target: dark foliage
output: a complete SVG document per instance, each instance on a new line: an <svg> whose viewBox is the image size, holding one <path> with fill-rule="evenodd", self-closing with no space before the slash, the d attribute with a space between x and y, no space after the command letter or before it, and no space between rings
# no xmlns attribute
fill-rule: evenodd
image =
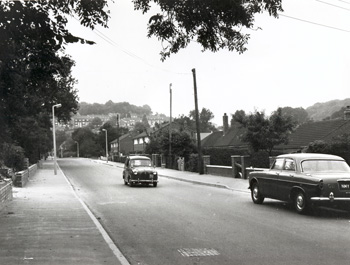
<svg viewBox="0 0 350 265"><path fill-rule="evenodd" d="M144 13L152 12L151 5L153 1L162 11L151 15L148 25L148 37L154 36L162 42L164 47L161 53L161 59L164 60L171 55L186 47L192 41L199 43L202 47L204 51L209 50L214 52L225 48L231 51L235 51L242 53L247 49L246 45L249 39L249 34L245 33L241 28L254 29L254 15L261 12L266 11L273 17L278 17L278 11L282 11L281 0L264 0L260 1L252 0L243 1L221 0L192 0L180 1L158 0L133 0L135 9L140 10Z"/></svg>

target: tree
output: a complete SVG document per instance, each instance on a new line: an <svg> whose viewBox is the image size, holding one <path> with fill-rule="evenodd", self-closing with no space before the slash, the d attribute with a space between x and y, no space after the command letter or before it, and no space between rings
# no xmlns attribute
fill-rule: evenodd
<svg viewBox="0 0 350 265"><path fill-rule="evenodd" d="M132 135L135 136L144 132L148 133L147 132L148 127L142 122L136 122L134 127L132 131Z"/></svg>
<svg viewBox="0 0 350 265"><path fill-rule="evenodd" d="M134 5L136 10L141 10L144 14L151 11L151 3L153 2L159 6L161 12L151 15L148 25L148 37L156 36L163 44L163 49L161 52L161 59L164 60L172 54L186 47L191 41L195 41L201 45L204 51L209 50L214 52L226 48L230 51L235 51L242 53L247 49L246 46L250 35L246 33L241 28L254 29L254 15L261 12L266 11L272 16L278 18L278 11L283 11L281 4L282 0L263 0L259 1L253 0L242 1L224 0L192 0L182 1L176 0L172 1L166 0L134 0Z"/></svg>
<svg viewBox="0 0 350 265"><path fill-rule="evenodd" d="M243 125L246 129L246 132L242 135L242 140L249 143L252 150L255 152L262 150L267 151L270 155L274 146L280 144L288 142L288 138L290 134L295 127L295 123L290 116L286 116L282 114L282 109L278 108L269 118L266 117L264 112L254 111L256 112L245 117L242 112L237 113L237 121ZM234 118L236 117L234 114Z"/></svg>
<svg viewBox="0 0 350 265"><path fill-rule="evenodd" d="M142 122L146 128L150 128L150 126L146 115L143 115L142 120Z"/></svg>
<svg viewBox="0 0 350 265"><path fill-rule="evenodd" d="M200 132L216 131L216 129L214 125L210 122L214 117L213 113L208 109L204 108L203 107L201 111L199 114L200 128ZM189 115L192 120L195 121L195 110L192 110Z"/></svg>
<svg viewBox="0 0 350 265"><path fill-rule="evenodd" d="M78 142L79 144L79 148L80 156L83 157L96 157L102 155L104 152L104 148L102 148L98 142L97 135L92 132L88 127L82 127L84 128L79 128L75 130L72 134L72 140Z"/></svg>
<svg viewBox="0 0 350 265"><path fill-rule="evenodd" d="M283 115L288 116L290 116L294 122L295 121L299 125L309 121L309 119L307 111L303 108L299 108L283 107L282 110Z"/></svg>
<svg viewBox="0 0 350 265"><path fill-rule="evenodd" d="M96 128L101 126L103 122L102 121L99 117L94 117L96 118L93 118L89 125L93 126L92 127L92 128Z"/></svg>
<svg viewBox="0 0 350 265"><path fill-rule="evenodd" d="M172 143L171 145L172 151L172 155L179 156L187 158L189 157L191 153L197 153L195 141L191 138L189 134L184 131L176 131L174 130L171 135L171 139ZM145 152L149 154L160 154L169 155L169 133L167 130L163 130L156 134L151 134L149 143L147 143L146 147Z"/></svg>
<svg viewBox="0 0 350 265"><path fill-rule="evenodd" d="M71 113L75 113L77 109L77 92L74 88L76 81L71 75L71 71L74 61L64 53L64 46L68 43L79 42L93 44L89 41L72 35L66 28L67 16L77 15L82 25L93 28L98 24L105 26L108 20L108 14L104 9L107 4L105 0L94 1L90 0L82 1L78 0L66 1L53 0L49 1L0 1L0 114L0 125L2 129L0 135L0 143L10 143L14 145L18 142L24 148L26 157L32 157L34 153L40 154L33 147L38 141L38 135L42 136L46 140L50 138L49 123L42 122L43 119L49 120L51 113L51 109L54 104L61 103L62 107L57 109L56 113L59 121L67 122L70 118ZM26 135L32 138L26 140ZM29 126L31 121L34 126ZM41 146L45 143L41 141Z"/></svg>

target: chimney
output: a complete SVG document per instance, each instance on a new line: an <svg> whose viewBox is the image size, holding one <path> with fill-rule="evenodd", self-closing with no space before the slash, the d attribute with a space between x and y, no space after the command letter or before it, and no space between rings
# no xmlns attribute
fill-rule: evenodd
<svg viewBox="0 0 350 265"><path fill-rule="evenodd" d="M224 113L223 120L223 136L225 136L228 131L229 128L228 123L228 117L226 113Z"/></svg>
<svg viewBox="0 0 350 265"><path fill-rule="evenodd" d="M350 120L350 106L347 106L344 112L344 120Z"/></svg>

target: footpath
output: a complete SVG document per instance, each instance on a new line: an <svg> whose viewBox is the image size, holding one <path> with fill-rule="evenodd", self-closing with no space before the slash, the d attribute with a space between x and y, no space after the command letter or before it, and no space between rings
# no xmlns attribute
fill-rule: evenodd
<svg viewBox="0 0 350 265"><path fill-rule="evenodd" d="M129 263L119 251L96 218L92 214L86 205L77 197L70 184L59 168L55 176L53 172L53 161L45 161L42 166L23 188L13 188L13 200L7 203L0 213L0 265L34 264L39 265L72 265L76 264L89 265L114 264L128 265ZM157 168L159 176L184 181L242 192L249 192L247 180L229 178L225 177L198 174L167 169ZM107 166L123 167L124 164L94 160L97 163L103 163Z"/></svg>

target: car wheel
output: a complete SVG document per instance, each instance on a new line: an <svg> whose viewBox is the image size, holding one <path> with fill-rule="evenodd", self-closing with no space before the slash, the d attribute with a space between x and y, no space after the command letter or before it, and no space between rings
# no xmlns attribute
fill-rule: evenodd
<svg viewBox="0 0 350 265"><path fill-rule="evenodd" d="M153 185L155 187L157 187L157 182L154 182Z"/></svg>
<svg viewBox="0 0 350 265"><path fill-rule="evenodd" d="M298 191L295 196L294 199L294 206L297 212L301 214L307 212L308 207L306 197L304 193L302 191Z"/></svg>
<svg viewBox="0 0 350 265"><path fill-rule="evenodd" d="M254 203L257 204L262 204L264 200L264 198L261 194L260 192L258 182L257 184L256 182L252 184L251 193L251 197Z"/></svg>
<svg viewBox="0 0 350 265"><path fill-rule="evenodd" d="M130 177L128 177L128 183L131 188L132 186L133 188L134 184L130 179Z"/></svg>

